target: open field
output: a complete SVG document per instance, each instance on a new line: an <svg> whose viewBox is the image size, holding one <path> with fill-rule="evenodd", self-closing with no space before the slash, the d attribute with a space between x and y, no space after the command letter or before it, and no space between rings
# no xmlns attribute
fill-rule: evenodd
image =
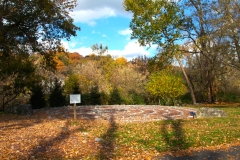
<svg viewBox="0 0 240 160"><path fill-rule="evenodd" d="M143 109L137 110L134 105L131 109L117 109L108 105L105 109L98 109L102 106L94 107L90 110L85 110L85 115L78 111L78 120L72 120L72 109L67 108L55 109L44 109L35 111L34 116L22 116L0 113L0 159L122 159L150 159L155 156L160 156L169 153L176 156L190 154L194 151L205 149L213 150L218 149L226 149L231 146L236 145L240 145L240 105L208 106L220 108L226 112L228 116L223 118L193 119L186 113L191 110L197 110L197 108L180 108L176 107L173 111L171 108L159 109L163 106L142 106Z"/></svg>

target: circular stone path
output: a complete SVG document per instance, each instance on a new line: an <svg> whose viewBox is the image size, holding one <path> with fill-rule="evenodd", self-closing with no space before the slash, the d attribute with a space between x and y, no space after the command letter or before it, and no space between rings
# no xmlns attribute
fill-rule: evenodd
<svg viewBox="0 0 240 160"><path fill-rule="evenodd" d="M190 112L195 112L196 114L196 109L190 108L171 106L146 105L98 105L96 106L77 106L77 119L88 119L93 120L98 119L109 120L113 119L113 117L116 122L141 122L152 121L172 119L186 119L193 118L190 114ZM55 108L48 109L47 112L48 118L54 119L57 118L65 118L63 119L73 118L73 109L72 105L67 107Z"/></svg>

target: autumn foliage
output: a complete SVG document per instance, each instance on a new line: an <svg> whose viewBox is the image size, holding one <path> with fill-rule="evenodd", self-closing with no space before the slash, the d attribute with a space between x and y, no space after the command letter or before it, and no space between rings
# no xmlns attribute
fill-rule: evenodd
<svg viewBox="0 0 240 160"><path fill-rule="evenodd" d="M147 84L146 88L150 93L158 98L162 99L165 101L173 101L180 96L185 94L187 91L187 89L185 85L183 84L182 77L178 75L173 73L169 70L162 70L151 75Z"/></svg>

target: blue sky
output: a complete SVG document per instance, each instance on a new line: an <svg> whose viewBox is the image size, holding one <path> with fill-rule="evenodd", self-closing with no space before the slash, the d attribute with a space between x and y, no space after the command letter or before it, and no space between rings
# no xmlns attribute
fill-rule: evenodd
<svg viewBox="0 0 240 160"><path fill-rule="evenodd" d="M132 17L131 13L125 11L122 5L123 0L77 0L78 5L71 14L74 19L74 23L81 28L81 31L78 31L76 37L72 37L70 41L61 41L66 49L71 52L77 52L84 56L88 55L92 53L91 46L94 44L103 44L103 46L108 46L108 54L112 55L114 58L119 57L124 57L129 60L135 57L143 55L150 56L156 53L154 48L147 49L143 47L139 46L138 40L130 40L131 31L129 27L130 22Z"/></svg>

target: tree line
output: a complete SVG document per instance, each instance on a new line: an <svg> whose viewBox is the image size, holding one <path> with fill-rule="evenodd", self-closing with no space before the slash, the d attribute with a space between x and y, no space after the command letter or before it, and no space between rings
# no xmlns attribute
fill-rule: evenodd
<svg viewBox="0 0 240 160"><path fill-rule="evenodd" d="M124 6L126 10L133 13L133 17L130 26L132 33L132 38L137 39L142 46L150 46L154 44L158 46L159 52L165 59L176 59L184 74L193 103L197 101L205 101L211 103L218 101L218 94L222 93L223 94L229 93L232 88L239 88L238 79L232 78L230 75L234 76L240 69L240 38L240 30L239 26L240 18L240 5L238 0L180 0L176 1L162 0L124 0ZM228 89L223 91L224 81L230 81L234 84ZM182 65L181 58L184 58L184 62L188 71L187 75L185 69Z"/></svg>
<svg viewBox="0 0 240 160"><path fill-rule="evenodd" d="M33 108L54 107L59 107L69 105L69 101L70 94L81 94L81 105L100 105L125 104L125 105L144 104L180 105L193 103L187 87L187 83L182 72L181 67L172 63L172 60L167 61L160 53L153 57L140 56L129 61L123 57L115 58L108 54L106 49L100 54L93 53L84 57L77 53L70 53L64 50L65 49L60 47L53 58L56 69L51 71L43 66L44 60L41 54L31 54L28 60L35 68L24 77L17 80L26 83L24 92L17 92L22 86L15 86L12 96L5 97L5 99L14 97L14 94L19 93L16 98L9 102L6 106L22 103L31 103ZM217 98L219 102L239 102L238 96L239 90L238 81L239 71L230 67L226 74L222 75L223 79L219 79L217 89ZM208 102L203 100L203 96L207 97L207 93L201 85L198 85L198 77L199 72L195 72L194 67L198 67L198 63L192 61L192 67L185 66L184 69L191 83L194 87L194 95L195 93L197 103ZM27 67L17 68L25 73ZM16 63L14 60L10 62Z"/></svg>
<svg viewBox="0 0 240 160"><path fill-rule="evenodd" d="M115 58L108 54L108 47L101 44L93 44L92 53L84 57L77 53L68 53L61 45L61 39L65 38L69 40L71 36L76 36L76 31L81 28L73 24L73 20L68 14L76 5L76 1L68 0L17 1L9 0L2 0L0 6L0 108L4 110L7 106L25 103L31 103L34 108L51 107L58 107L69 104L69 95L73 93L80 93L82 97L82 105L116 104L152 104L175 105L186 103L195 103L239 102L240 51L239 34L240 11L239 2L235 0L230 1L212 0L182 0L178 1L160 0L124 0L123 4L126 10L132 12L133 16L130 25L133 39L137 39L142 46L157 46L156 55L152 57L141 56L128 61L123 57Z"/></svg>

